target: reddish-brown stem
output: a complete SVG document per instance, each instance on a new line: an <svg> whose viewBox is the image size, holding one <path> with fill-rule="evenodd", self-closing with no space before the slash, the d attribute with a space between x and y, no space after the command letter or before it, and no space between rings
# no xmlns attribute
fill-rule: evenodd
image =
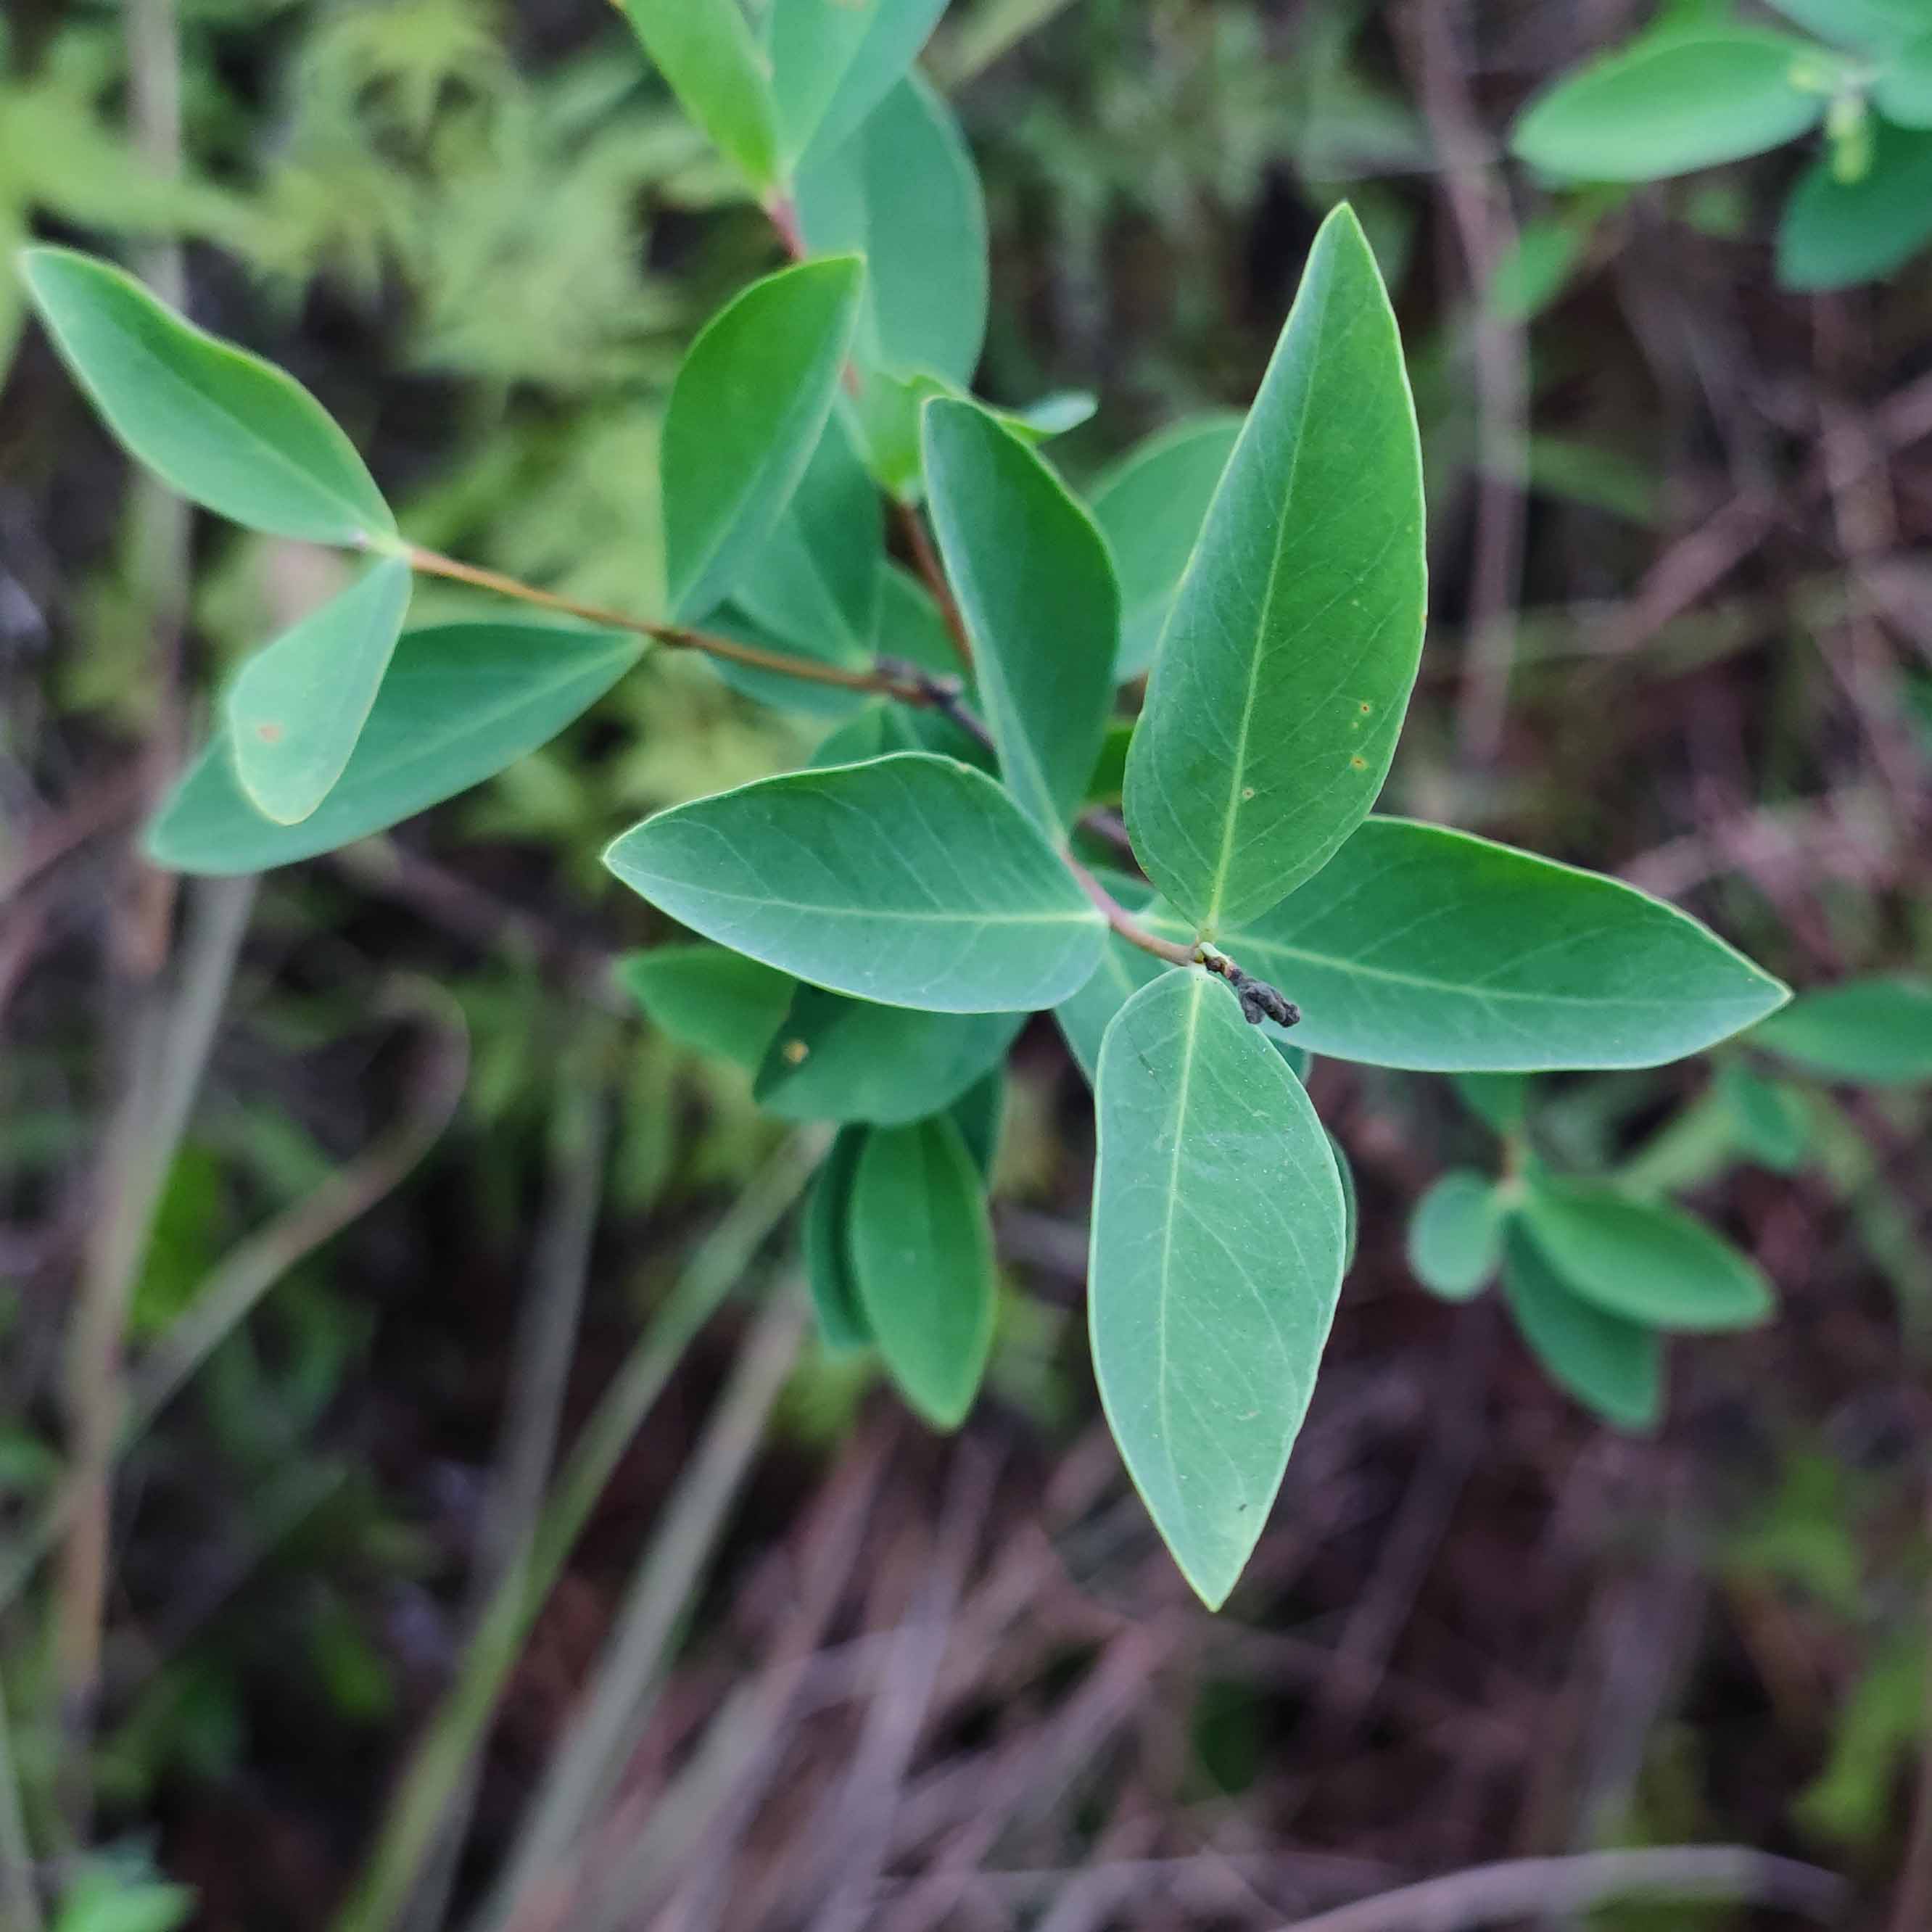
<svg viewBox="0 0 1932 1932"><path fill-rule="evenodd" d="M920 575L937 603L956 652L963 667L970 672L973 666L972 650L957 603L952 595L941 560L934 550L919 512L914 506L897 500L895 506L911 555Z"/></svg>
<svg viewBox="0 0 1932 1932"><path fill-rule="evenodd" d="M938 700L926 684L877 670L860 671L782 653L682 626L664 624L556 595L496 572L412 545L404 554L418 572L469 584L605 628L618 628L646 637L668 648L690 650L780 676L886 696L916 706L933 706Z"/></svg>
<svg viewBox="0 0 1932 1932"><path fill-rule="evenodd" d="M1128 943L1170 963L1184 967L1203 963L1199 947L1168 940L1139 926L1130 912L1109 894L1094 874L1069 854L1062 854L1066 866L1090 899L1101 912L1112 930Z"/></svg>

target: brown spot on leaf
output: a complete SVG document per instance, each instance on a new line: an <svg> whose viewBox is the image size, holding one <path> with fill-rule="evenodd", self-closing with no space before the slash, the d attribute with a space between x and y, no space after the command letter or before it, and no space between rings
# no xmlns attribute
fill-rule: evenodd
<svg viewBox="0 0 1932 1932"><path fill-rule="evenodd" d="M284 736L284 729L279 724L270 722L263 722L255 728L257 736L265 743L273 744L279 742Z"/></svg>
<svg viewBox="0 0 1932 1932"><path fill-rule="evenodd" d="M807 1042L802 1040L794 1039L786 1042L781 1050L782 1056L788 1064L795 1066L800 1064L808 1058L810 1049Z"/></svg>

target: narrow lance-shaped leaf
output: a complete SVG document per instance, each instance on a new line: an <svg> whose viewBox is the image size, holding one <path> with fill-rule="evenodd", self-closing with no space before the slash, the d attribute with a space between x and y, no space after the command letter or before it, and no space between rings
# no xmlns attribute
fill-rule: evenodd
<svg viewBox="0 0 1932 1932"><path fill-rule="evenodd" d="M264 818L240 790L226 737L212 742L170 796L147 835L146 850L156 864L189 874L239 874L293 862L380 831L482 782L547 742L601 698L638 658L636 640L618 634L532 625L468 623L418 630L402 638L344 776L316 812L297 825L280 826Z"/></svg>
<svg viewBox="0 0 1932 1932"><path fill-rule="evenodd" d="M802 1239L808 1286L824 1340L836 1353L865 1348L872 1339L869 1324L860 1304L850 1255L852 1196L860 1162L870 1130L849 1126L836 1135L814 1180L806 1210Z"/></svg>
<svg viewBox="0 0 1932 1932"><path fill-rule="evenodd" d="M974 405L938 398L926 406L924 437L928 501L948 574L973 645L974 668L1007 784L1024 808L1054 837L1077 814L1106 730L1118 635L1119 592L1099 530L1041 460Z"/></svg>
<svg viewBox="0 0 1932 1932"><path fill-rule="evenodd" d="M1298 1082L1240 1012L1228 989L1201 970L1168 973L1136 994L1112 1023L1102 1051L1096 1105L1100 1134L1088 1297L1094 1358L1106 1414L1132 1477L1180 1569L1210 1608L1225 1601L1262 1532L1308 1402L1340 1291L1346 1238L1346 1205L1328 1138Z"/></svg>
<svg viewBox="0 0 1932 1932"><path fill-rule="evenodd" d="M662 812L617 839L604 857L622 882L695 931L814 984L886 1004L958 1012L1016 1012L1053 1005L1084 983L1099 955L1104 923L1040 832L991 779L948 759L904 753L856 765L779 776Z"/></svg>
<svg viewBox="0 0 1932 1932"><path fill-rule="evenodd" d="M1904 977L1876 977L1802 995L1754 1031L1750 1042L1817 1076L1865 1084L1892 1085L1932 1079L1932 982Z"/></svg>
<svg viewBox="0 0 1932 1932"><path fill-rule="evenodd" d="M777 118L768 61L758 47L740 0L620 0L620 4L650 56L692 117L758 192L770 189L780 177Z"/></svg>
<svg viewBox="0 0 1932 1932"><path fill-rule="evenodd" d="M1004 1058L1028 1017L1020 1012L967 1014L928 1012L850 998L815 987L800 987L770 1042L758 1072L755 1097L770 1111L786 1118L906 1124L948 1108Z"/></svg>
<svg viewBox="0 0 1932 1932"><path fill-rule="evenodd" d="M1496 1186L1488 1177L1471 1170L1459 1168L1440 1177L1417 1204L1408 1229L1407 1250L1410 1268L1424 1287L1448 1300L1463 1300L1475 1294L1495 1274L1501 1261L1504 1216Z"/></svg>
<svg viewBox="0 0 1932 1932"><path fill-rule="evenodd" d="M1504 1271L1504 1297L1526 1343L1558 1384L1592 1412L1626 1430L1648 1431L1654 1427L1662 1409L1664 1349L1662 1339L1654 1330L1612 1313L1572 1293L1524 1229L1514 1226L1508 1232Z"/></svg>
<svg viewBox="0 0 1932 1932"><path fill-rule="evenodd" d="M860 252L867 258L867 286L854 342L854 357L868 369L929 374L961 384L971 380L983 345L988 306L988 236L983 197L971 155L949 109L924 81L910 77L892 90L851 138L832 152L816 154L798 177L795 192L800 229L814 253Z"/></svg>
<svg viewBox="0 0 1932 1932"><path fill-rule="evenodd" d="M860 1308L892 1379L914 1410L938 1429L956 1429L969 1412L982 1377L992 1338L996 1293L991 1232L982 1182L958 1124L943 1114L915 1125L869 1131L858 1162L850 1206L850 1257Z"/></svg>
<svg viewBox="0 0 1932 1932"><path fill-rule="evenodd" d="M905 74L944 10L947 0L772 0L767 34L784 154L794 160L811 148L829 152L852 136Z"/></svg>
<svg viewBox="0 0 1932 1932"><path fill-rule="evenodd" d="M1789 34L1749 27L1717 27L1655 35L1630 48L1611 52L1556 83L1529 106L1513 128L1509 145L1518 158L1556 176L1592 181L1650 181L1734 160L1780 146L1815 125L1824 113L1829 88L1799 85L1806 66L1828 66L1835 57Z"/></svg>
<svg viewBox="0 0 1932 1932"><path fill-rule="evenodd" d="M667 409L662 447L668 584L673 616L679 621L696 620L725 600L770 536L820 441L850 345L864 276L861 261L839 256L785 269L752 285L706 326L680 369Z"/></svg>
<svg viewBox="0 0 1932 1932"><path fill-rule="evenodd" d="M281 370L197 328L158 302L134 278L107 264L66 249L37 248L20 258L28 293L61 356L122 445L178 493L249 528L313 542L351 546L394 537L394 519L348 438L308 392Z"/></svg>
<svg viewBox="0 0 1932 1932"><path fill-rule="evenodd" d="M1177 590L1202 532L1206 514L1243 425L1240 416L1218 412L1187 421L1141 445L1102 478L1090 496L1094 513L1111 548L1120 580L1123 605L1121 646L1115 675L1123 681L1141 676L1150 665Z"/></svg>
<svg viewBox="0 0 1932 1932"><path fill-rule="evenodd" d="M252 802L272 820L291 826L310 817L343 776L371 711L400 635L412 589L412 570L406 559L389 556L373 564L356 582L243 664L229 688L224 706L238 778Z"/></svg>
<svg viewBox="0 0 1932 1932"><path fill-rule="evenodd" d="M1366 237L1346 206L1324 223L1267 376L1223 476L1159 648L1127 766L1124 811L1138 856L1165 896L1209 937L1268 908L1322 865L1366 814L1388 770L1419 662L1425 595L1421 469L1415 422L1396 326Z"/></svg>
<svg viewBox="0 0 1932 1932"><path fill-rule="evenodd" d="M1419 1071L1529 1071L1658 1065L1704 1048L1764 1018L1786 998L1786 989L1687 915L1623 884L1442 827L1377 817L1363 824L1323 870L1274 909L1225 930L1218 944L1246 970L1274 982L1303 1010L1296 1041L1318 1054ZM1156 931L1184 939L1190 922L1158 908L1148 915Z"/></svg>
<svg viewBox="0 0 1932 1932"><path fill-rule="evenodd" d="M774 1034L783 1022L798 988L794 980L760 962L716 945L664 945L626 956L618 964L618 978L653 1023L681 1045L727 1059L755 1072Z"/></svg>
<svg viewBox="0 0 1932 1932"><path fill-rule="evenodd" d="M1668 1330L1710 1333L1748 1328L1764 1322L1773 1307L1770 1285L1755 1263L1690 1216L1672 1206L1634 1199L1610 1186L1538 1179L1527 1187L1520 1216L1544 1257L1574 1294L1624 1319Z"/></svg>

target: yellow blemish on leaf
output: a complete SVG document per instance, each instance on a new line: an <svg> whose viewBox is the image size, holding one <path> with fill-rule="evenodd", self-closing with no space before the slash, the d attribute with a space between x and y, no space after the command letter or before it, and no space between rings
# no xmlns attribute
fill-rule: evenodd
<svg viewBox="0 0 1932 1932"><path fill-rule="evenodd" d="M782 1056L789 1064L795 1066L800 1064L808 1058L810 1049L807 1042L802 1040L794 1039L785 1042L782 1050Z"/></svg>

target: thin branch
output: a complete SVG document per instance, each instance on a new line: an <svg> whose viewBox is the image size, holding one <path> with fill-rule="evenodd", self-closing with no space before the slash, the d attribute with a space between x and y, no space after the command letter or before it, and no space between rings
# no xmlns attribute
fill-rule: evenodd
<svg viewBox="0 0 1932 1932"><path fill-rule="evenodd" d="M918 574L937 603L956 652L964 669L970 672L973 667L973 652L961 614L942 564L916 507L902 500L895 500L894 507Z"/></svg>
<svg viewBox="0 0 1932 1932"><path fill-rule="evenodd" d="M1494 1863L1409 1886L1293 1923L1280 1932L1468 1932L1538 1915L1580 1912L1616 1901L1641 1898L1744 1902L1777 1906L1824 1922L1841 1906L1849 1888L1838 1876L1821 1868L1738 1846L1686 1846L1619 1851Z"/></svg>
<svg viewBox="0 0 1932 1932"><path fill-rule="evenodd" d="M530 586L508 576L410 544L404 553L412 568L419 572L458 581L596 625L645 637L668 648L687 650L779 676L885 696L915 706L930 706L934 701L922 684L896 679L878 670L860 671L767 650L693 628L644 620L608 608L581 602Z"/></svg>

